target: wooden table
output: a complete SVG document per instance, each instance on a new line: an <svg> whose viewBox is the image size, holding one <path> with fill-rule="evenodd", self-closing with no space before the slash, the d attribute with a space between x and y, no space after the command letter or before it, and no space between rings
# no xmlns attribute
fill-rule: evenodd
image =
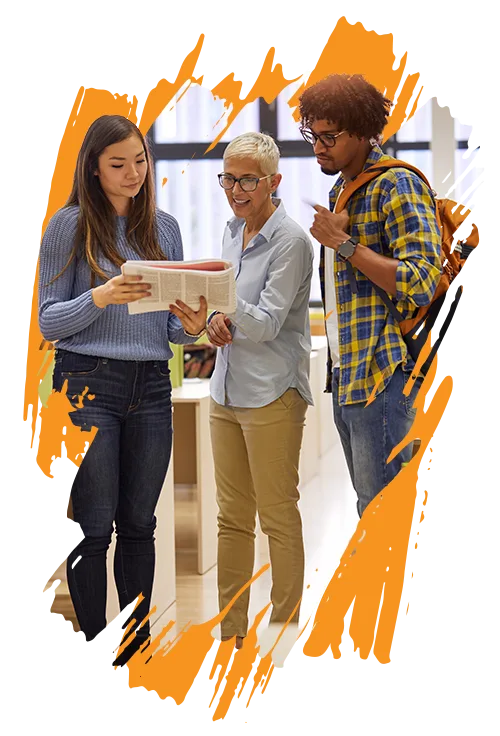
<svg viewBox="0 0 500 736"><path fill-rule="evenodd" d="M217 546L217 517L216 490L209 424L209 408L210 404L209 379L185 379L181 387L173 389L172 396L174 411L174 483L192 485L195 490L197 526L197 569L199 574L203 574L216 564Z"/></svg>
<svg viewBox="0 0 500 736"><path fill-rule="evenodd" d="M311 362L311 386L313 390L313 396L317 409L317 413L319 444L319 454L324 455L339 439L338 432L335 426L333 418L333 410L332 395L324 393L326 378L327 348L327 338L324 336L317 336L313 335L311 339L312 343L312 349L316 356L316 360ZM314 369L315 373L314 378L312 374Z"/></svg>

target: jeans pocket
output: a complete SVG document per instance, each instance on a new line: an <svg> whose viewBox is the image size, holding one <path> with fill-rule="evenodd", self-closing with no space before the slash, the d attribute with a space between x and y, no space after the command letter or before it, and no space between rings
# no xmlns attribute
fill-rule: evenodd
<svg viewBox="0 0 500 736"><path fill-rule="evenodd" d="M416 409L413 405L417 394L422 382L422 378L418 376L414 379L415 374L414 370L403 367L404 389L406 389L409 381L412 388L411 389L408 395L404 395L405 410L407 415L410 417L415 417L416 413Z"/></svg>
<svg viewBox="0 0 500 736"><path fill-rule="evenodd" d="M97 372L101 364L101 359L96 356L91 356L68 352L65 352L62 356L60 364L61 377L69 377L88 376Z"/></svg>
<svg viewBox="0 0 500 736"><path fill-rule="evenodd" d="M157 361L155 365L156 367L157 372L160 377L169 377L170 375L169 360L164 360L166 361Z"/></svg>

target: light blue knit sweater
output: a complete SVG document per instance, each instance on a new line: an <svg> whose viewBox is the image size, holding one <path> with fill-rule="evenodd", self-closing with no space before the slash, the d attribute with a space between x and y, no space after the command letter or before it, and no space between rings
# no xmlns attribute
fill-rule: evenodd
<svg viewBox="0 0 500 736"><path fill-rule="evenodd" d="M76 205L59 210L51 219L46 229L41 246L39 264L39 324L42 335L49 341L57 341L57 347L74 352L122 360L148 361L169 359L173 356L169 343L188 344L194 341L184 333L181 323L176 316L167 311L154 312L137 315L129 315L127 305L110 305L102 310L93 303L90 285L90 270L85 261L77 258L53 284L48 284L66 265L73 245L79 209ZM169 260L183 260L182 242L179 227L174 217L160 210L156 211L159 245ZM117 248L125 260L140 260L140 256L128 245L125 235L127 217L116 217L116 236ZM119 275L120 270L106 259L100 259L100 265L111 276ZM96 279L96 285L103 283Z"/></svg>

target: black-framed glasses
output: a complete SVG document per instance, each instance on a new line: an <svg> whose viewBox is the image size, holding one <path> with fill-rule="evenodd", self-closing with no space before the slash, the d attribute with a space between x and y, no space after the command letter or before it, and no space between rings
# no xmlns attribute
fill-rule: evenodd
<svg viewBox="0 0 500 736"><path fill-rule="evenodd" d="M331 133L325 133L317 135L311 130L307 128L300 128L301 134L304 140L314 146L318 140L327 148L333 148L336 144L336 139L344 133L346 132L345 130L335 134Z"/></svg>
<svg viewBox="0 0 500 736"><path fill-rule="evenodd" d="M246 192L255 191L260 181L274 176L274 174L258 178L259 177L245 177L237 178L229 174L221 173L218 176L219 183L222 188L226 190L230 190L233 189L235 184L239 183L241 189Z"/></svg>

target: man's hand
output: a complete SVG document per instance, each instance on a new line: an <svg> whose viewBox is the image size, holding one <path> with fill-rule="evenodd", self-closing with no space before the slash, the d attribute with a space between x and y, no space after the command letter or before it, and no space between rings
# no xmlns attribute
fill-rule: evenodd
<svg viewBox="0 0 500 736"><path fill-rule="evenodd" d="M226 315L219 313L213 317L207 327L207 335L210 343L217 347L221 347L232 342L232 336L230 330L228 329L231 325L231 320Z"/></svg>
<svg viewBox="0 0 500 736"><path fill-rule="evenodd" d="M322 245L336 250L344 242L349 239L350 235L346 231L349 221L347 210L344 210L338 214L330 212L329 210L319 205L314 205L316 213L313 224L310 231L314 238L319 241Z"/></svg>

